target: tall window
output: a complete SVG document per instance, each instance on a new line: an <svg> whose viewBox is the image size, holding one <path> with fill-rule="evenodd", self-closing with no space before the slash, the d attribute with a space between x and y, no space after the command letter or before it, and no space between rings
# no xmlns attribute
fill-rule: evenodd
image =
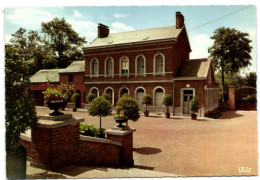
<svg viewBox="0 0 260 180"><path fill-rule="evenodd" d="M91 66L92 70L92 74L90 75L98 75L98 60L96 59L95 58L92 62Z"/></svg>
<svg viewBox="0 0 260 180"><path fill-rule="evenodd" d="M163 56L160 54L156 56L155 59L155 73L163 73L164 71L163 67L164 69L164 65Z"/></svg>
<svg viewBox="0 0 260 180"><path fill-rule="evenodd" d="M144 74L144 68L145 70L144 64L144 60L143 56L139 56L137 60L137 74L140 74L138 75L143 74Z"/></svg>
<svg viewBox="0 0 260 180"><path fill-rule="evenodd" d="M106 75L111 76L112 75L112 71L113 65L112 60L110 57L107 61L106 68Z"/></svg>
<svg viewBox="0 0 260 180"><path fill-rule="evenodd" d="M73 75L71 73L69 76L69 82L73 82Z"/></svg>
<svg viewBox="0 0 260 180"><path fill-rule="evenodd" d="M129 62L127 57L123 57L121 60L121 74L128 74L129 72Z"/></svg>

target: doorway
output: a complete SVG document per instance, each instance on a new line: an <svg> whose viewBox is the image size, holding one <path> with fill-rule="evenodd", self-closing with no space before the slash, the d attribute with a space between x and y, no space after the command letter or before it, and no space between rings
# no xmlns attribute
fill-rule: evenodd
<svg viewBox="0 0 260 180"><path fill-rule="evenodd" d="M183 90L183 114L191 114L190 101L192 100L193 96L193 90Z"/></svg>

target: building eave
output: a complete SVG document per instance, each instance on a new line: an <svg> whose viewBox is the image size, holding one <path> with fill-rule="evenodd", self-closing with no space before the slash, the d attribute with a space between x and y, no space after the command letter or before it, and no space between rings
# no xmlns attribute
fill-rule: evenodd
<svg viewBox="0 0 260 180"><path fill-rule="evenodd" d="M172 79L177 81L180 80L206 80L206 77L175 77Z"/></svg>

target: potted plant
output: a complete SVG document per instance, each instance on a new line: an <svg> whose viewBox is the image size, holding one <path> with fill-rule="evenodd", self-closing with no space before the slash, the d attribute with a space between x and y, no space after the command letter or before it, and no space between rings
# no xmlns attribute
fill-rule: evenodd
<svg viewBox="0 0 260 180"><path fill-rule="evenodd" d="M104 129L101 128L101 117L103 117L108 116L110 112L111 106L110 102L102 96L99 97L94 99L93 99L90 105L90 107L88 111L89 115L94 116L99 116L100 120L100 132L101 136L105 137L104 136L104 132L103 134Z"/></svg>
<svg viewBox="0 0 260 180"><path fill-rule="evenodd" d="M87 100L90 104L96 97L93 93L89 93L86 97Z"/></svg>
<svg viewBox="0 0 260 180"><path fill-rule="evenodd" d="M73 112L76 112L77 110L76 103L78 99L80 96L80 94L78 93L74 93L71 98L72 102L74 102Z"/></svg>
<svg viewBox="0 0 260 180"><path fill-rule="evenodd" d="M190 106L192 114L191 115L192 120L196 120L197 118L197 114L196 113L198 112L199 106L199 101L197 97L195 95L190 102Z"/></svg>
<svg viewBox="0 0 260 180"><path fill-rule="evenodd" d="M127 94L124 94L118 101L116 105L116 115L114 116L116 121L119 120L118 117L123 116L124 116L124 120L123 121L127 122L129 120L136 121L140 118L139 111L138 103L132 97Z"/></svg>
<svg viewBox="0 0 260 180"><path fill-rule="evenodd" d="M166 94L163 98L162 104L166 106L167 108L167 112L165 113L166 117L166 118L170 118L170 114L168 110L168 106L172 105L173 103L173 99L171 95L170 94Z"/></svg>
<svg viewBox="0 0 260 180"><path fill-rule="evenodd" d="M147 105L150 105L152 103L152 99L151 95L147 94L145 95L144 95L142 100L142 104L145 104L146 108L144 112L144 114L147 118L149 115L149 111L147 109Z"/></svg>
<svg viewBox="0 0 260 180"><path fill-rule="evenodd" d="M36 126L38 122L38 118L36 114L35 104L31 95L30 89L29 72L29 68L27 63L23 60L23 55L19 49L14 47L10 45L6 45L5 54L5 74L6 72L5 81L5 108L6 112L5 117L5 124L6 132L5 136L6 146L6 170L8 179L26 179L26 149L19 145L20 134L25 132L26 130Z"/></svg>

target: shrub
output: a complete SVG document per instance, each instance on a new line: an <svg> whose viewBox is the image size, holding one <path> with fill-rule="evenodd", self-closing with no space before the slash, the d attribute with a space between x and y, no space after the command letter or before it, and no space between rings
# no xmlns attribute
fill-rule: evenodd
<svg viewBox="0 0 260 180"><path fill-rule="evenodd" d="M97 98L96 98L91 102L90 107L88 110L89 115L94 116L99 116L100 118L100 130L101 128L101 117L104 117L110 114L110 112L111 106L109 101L107 100L102 96L101 96Z"/></svg>
<svg viewBox="0 0 260 180"><path fill-rule="evenodd" d="M87 136L95 137L99 137L100 133L100 130L95 127L95 125L91 124L86 124L80 123L80 128L79 126L80 132L80 134Z"/></svg>
<svg viewBox="0 0 260 180"><path fill-rule="evenodd" d="M105 93L102 95L107 101L108 99L109 103L111 100L111 96L109 94Z"/></svg>
<svg viewBox="0 0 260 180"><path fill-rule="evenodd" d="M142 104L145 104L146 106L146 113L147 111L147 105L150 105L152 103L152 99L151 95L147 94L145 95L144 95L142 100Z"/></svg>
<svg viewBox="0 0 260 180"><path fill-rule="evenodd" d="M193 114L197 113L199 108L199 101L197 97L195 95L190 102L190 106L192 113Z"/></svg>
<svg viewBox="0 0 260 180"><path fill-rule="evenodd" d="M80 94L78 93L74 93L71 98L72 101L74 102L78 101L77 100L80 96Z"/></svg>
<svg viewBox="0 0 260 180"><path fill-rule="evenodd" d="M132 97L127 94L124 94L118 101L116 107L116 111L117 115L118 113L119 115L122 110L124 112L124 116L125 116L127 120L137 121L138 120L140 116L139 114L139 110L138 103Z"/></svg>
<svg viewBox="0 0 260 180"><path fill-rule="evenodd" d="M167 107L167 115L169 113L168 110L168 106L172 105L173 103L173 99L171 95L170 94L166 94L163 98L162 103L164 105Z"/></svg>
<svg viewBox="0 0 260 180"><path fill-rule="evenodd" d="M91 93L87 95L86 98L89 103L90 103L97 97L92 93Z"/></svg>

